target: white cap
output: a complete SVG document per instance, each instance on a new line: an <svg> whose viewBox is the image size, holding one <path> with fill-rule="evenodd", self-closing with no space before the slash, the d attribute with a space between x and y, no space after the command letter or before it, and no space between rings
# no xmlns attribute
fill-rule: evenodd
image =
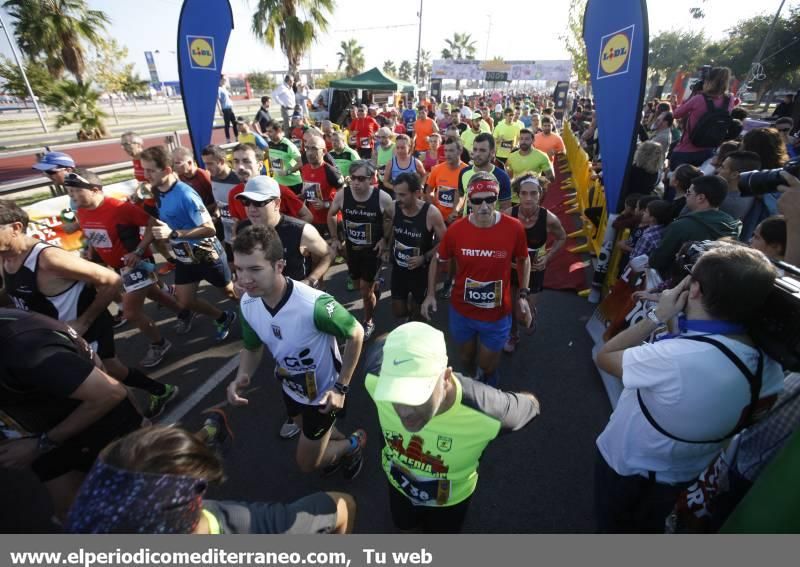
<svg viewBox="0 0 800 567"><path fill-rule="evenodd" d="M272 198L279 198L281 195L279 184L272 178L264 175L259 175L248 180L244 188L243 192L235 196L238 198L243 197L255 201L265 201Z"/></svg>

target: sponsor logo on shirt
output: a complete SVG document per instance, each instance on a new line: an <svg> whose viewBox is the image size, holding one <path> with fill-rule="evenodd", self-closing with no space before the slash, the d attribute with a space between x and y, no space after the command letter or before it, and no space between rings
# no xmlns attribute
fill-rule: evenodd
<svg viewBox="0 0 800 567"><path fill-rule="evenodd" d="M471 257L483 257L499 259L503 259L508 257L508 252L503 250L494 250L472 249L462 248L460 253L464 256Z"/></svg>
<svg viewBox="0 0 800 567"><path fill-rule="evenodd" d="M274 325L271 326L273 334L277 339L282 340L282 335L281 328L277 325L272 324Z"/></svg>

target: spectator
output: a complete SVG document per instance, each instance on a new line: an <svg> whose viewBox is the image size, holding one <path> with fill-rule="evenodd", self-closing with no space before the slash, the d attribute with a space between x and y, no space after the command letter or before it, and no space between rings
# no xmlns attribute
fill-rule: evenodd
<svg viewBox="0 0 800 567"><path fill-rule="evenodd" d="M612 226L615 230L620 231L627 229L633 229L639 224L640 220L636 215L636 210L638 202L642 195L638 193L632 193L626 196L624 209L613 222Z"/></svg>
<svg viewBox="0 0 800 567"><path fill-rule="evenodd" d="M775 118L791 117L793 112L794 98L792 94L785 94L783 100L776 107L771 116Z"/></svg>
<svg viewBox="0 0 800 567"><path fill-rule="evenodd" d="M778 215L763 220L756 228L750 243L751 247L762 252L772 261L783 261L786 253L787 235L787 227L785 217Z"/></svg>
<svg viewBox="0 0 800 567"><path fill-rule="evenodd" d="M722 164L727 155L735 151L739 150L740 142L733 140L729 140L722 143L717 149L714 155L705 162L699 167L700 171L703 175L710 175L715 174L718 169Z"/></svg>
<svg viewBox="0 0 800 567"><path fill-rule="evenodd" d="M761 169L761 161L757 153L746 151L736 151L727 155L718 170L717 174L727 181L728 187L728 194L720 206L720 210L739 220L744 220L753 206L755 196L742 196L738 186L740 173Z"/></svg>
<svg viewBox="0 0 800 567"><path fill-rule="evenodd" d="M785 143L781 134L774 128L758 128L748 131L743 138L740 149L742 150L755 152L761 159L761 167L764 169L773 169L782 167L789 159Z"/></svg>
<svg viewBox="0 0 800 567"><path fill-rule="evenodd" d="M653 123L653 130L654 132L650 140L661 145L664 157L668 154L672 141L672 129L674 121L674 114L670 111L665 111L658 115Z"/></svg>
<svg viewBox="0 0 800 567"><path fill-rule="evenodd" d="M633 251L644 232L650 226L644 222L643 216L649 203L659 199L655 196L650 195L646 195L639 198L636 205L634 215L638 222L635 227L631 229L630 235L627 240L618 243L618 247L625 252L625 254L620 264L620 268L624 268L630 258L629 254Z"/></svg>
<svg viewBox="0 0 800 567"><path fill-rule="evenodd" d="M791 175L784 171L781 175L785 179L786 183L778 188L783 192L778 202L778 209L785 219L786 224L787 238L785 254L785 261L796 266L800 266L800 179Z"/></svg>
<svg viewBox="0 0 800 567"><path fill-rule="evenodd" d="M639 144L633 158L633 163L630 170L628 180L628 188L636 192L645 195L653 193L659 180L659 175L664 163L664 154L661 145L653 141L647 141Z"/></svg>
<svg viewBox="0 0 800 567"><path fill-rule="evenodd" d="M712 103L715 108L722 108L726 106L729 111L735 107L735 99L728 91L730 76L730 69L723 67L713 67L703 85L702 92L695 93L673 112L675 119L683 119L685 124L681 138L675 147L671 156L671 165L673 169L684 163L689 163L696 166L700 165L712 155L714 147L719 144L721 140L715 143L710 147L701 147L694 144L692 140L694 130L702 118L708 111L708 100Z"/></svg>
<svg viewBox="0 0 800 567"><path fill-rule="evenodd" d="M686 193L686 205L690 212L674 221L666 228L660 246L649 255L649 266L665 274L672 263L676 253L684 242L690 241L715 240L724 237L738 238L742 223L718 209L727 195L727 182L718 175L696 177Z"/></svg>
<svg viewBox="0 0 800 567"><path fill-rule="evenodd" d="M252 125L253 131L259 134L266 135L266 130L267 126L272 119L269 111L270 107L271 98L268 94L261 97L261 105L257 111Z"/></svg>
<svg viewBox="0 0 800 567"><path fill-rule="evenodd" d="M793 129L794 124L791 117L784 117L775 121L774 127L780 134L783 140L787 150L787 153L790 159L794 159L800 156L800 150L797 145L798 141L790 136L790 134Z"/></svg>
<svg viewBox="0 0 800 567"><path fill-rule="evenodd" d="M642 212L642 220L641 225L645 227L640 237L632 249L630 255L631 260L635 259L641 256L648 256L651 252L657 248L661 241L665 228L672 221L671 213L672 211L670 202L656 199L647 203Z"/></svg>
<svg viewBox="0 0 800 567"><path fill-rule="evenodd" d="M657 307L639 322L608 341L597 354L598 367L622 380L623 390L609 422L597 440L598 454L595 472L595 510L599 532L663 532L665 520L680 493L711 463L727 439L771 407L784 384L781 366L756 347L748 335L747 324L761 311L774 286L776 270L762 253L746 247L722 244L704 253L677 286L662 294ZM654 331L684 312L679 335L650 344L641 345ZM723 182L707 176L700 185L715 185L722 196ZM761 388L752 393L750 384L757 380L755 373L761 374Z"/></svg>
<svg viewBox="0 0 800 567"><path fill-rule="evenodd" d="M683 164L671 173L668 191L665 192L665 199L668 192L672 192L675 197L672 201L672 218L674 219L681 215L686 205L686 192L691 185L694 179L703 175L698 168L689 164Z"/></svg>

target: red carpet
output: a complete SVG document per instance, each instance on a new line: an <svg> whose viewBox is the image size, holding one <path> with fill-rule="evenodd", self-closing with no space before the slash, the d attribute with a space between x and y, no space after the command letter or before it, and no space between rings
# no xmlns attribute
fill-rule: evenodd
<svg viewBox="0 0 800 567"><path fill-rule="evenodd" d="M584 240L567 239L566 243L550 261L546 271L544 285L546 289L565 290L582 290L588 288L586 270L589 265L589 260L579 255L568 252L571 248L583 244ZM560 188L561 182L564 177L556 164L555 169L555 181L550 186L544 197L542 205L557 216L568 234L578 229L578 220L576 215L567 215L566 211L572 207L564 204L568 194ZM552 238L548 241L548 245L552 245Z"/></svg>

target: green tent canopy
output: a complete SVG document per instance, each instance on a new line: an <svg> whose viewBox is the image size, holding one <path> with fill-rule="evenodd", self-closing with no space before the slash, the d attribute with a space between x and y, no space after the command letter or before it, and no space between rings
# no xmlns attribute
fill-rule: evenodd
<svg viewBox="0 0 800 567"><path fill-rule="evenodd" d="M384 91L410 93L414 93L416 89L414 84L398 79L390 77L376 67L355 76L330 82L330 87L336 89L347 90L358 89L372 91Z"/></svg>

